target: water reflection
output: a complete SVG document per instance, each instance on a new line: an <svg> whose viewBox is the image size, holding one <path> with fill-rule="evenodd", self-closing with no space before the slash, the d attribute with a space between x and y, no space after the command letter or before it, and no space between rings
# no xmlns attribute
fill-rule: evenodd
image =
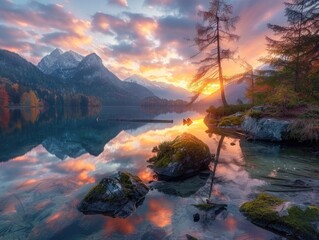
<svg viewBox="0 0 319 240"><path fill-rule="evenodd" d="M124 130L134 130L148 123L124 122L119 122L112 120L117 118L124 119L154 119L159 114L147 113L142 109L137 107L116 108L114 107L108 107L101 110L90 110L85 112L76 110L65 109L61 110L57 109L51 109L41 112L42 110L36 108L14 109L16 110L0 109L1 118L0 135L0 161L6 161L25 154L33 148L41 144L51 153L63 160L68 157L77 158L88 152L92 156L97 156L103 152L105 144L111 140Z"/></svg>
<svg viewBox="0 0 319 240"><path fill-rule="evenodd" d="M213 188L215 177L217 167L220 155L220 153L225 137L224 135L221 135L217 148L214 162L214 166L212 172L212 178L211 182L210 191L208 197L208 201L212 200L211 199ZM215 194L216 196L216 193Z"/></svg>
<svg viewBox="0 0 319 240"><path fill-rule="evenodd" d="M271 181L264 177L276 170L277 177L298 172L302 174L318 171L319 167L311 161L306 153L293 152L289 149L265 147L226 135L221 143L219 160L216 168L213 189L210 181L205 181L187 194L182 196L171 195L155 190L149 192L144 202L133 215L125 219L115 219L103 216L87 216L78 212L76 207L89 189L106 176L110 176L118 171L128 171L141 177L146 183L152 179L153 173L148 169L146 160L152 155L151 148L166 140L171 140L183 132L189 132L202 140L209 145L211 152L215 153L221 139L220 135L214 133L210 134L205 133L206 127L202 121L203 115L192 111L179 114L169 113L158 115L147 115L142 111L133 108L131 112L137 118L155 117L159 119L175 119L173 124L123 123L96 121L96 117L85 117L78 120L62 119L24 124L22 129L0 133L6 138L1 143L1 160L0 177L0 239L129 239L164 239L185 239L186 233L202 239L271 239L275 235L253 225L242 216L238 209L241 204L249 199L251 195L270 185ZM211 190L211 199L228 205L228 214L216 217L216 221L205 223L194 223L192 217L196 210L193 205L207 198ZM130 117L129 108L109 110L99 114L99 120ZM62 142L61 154L53 150L43 143L49 137ZM312 192L310 197L301 193L295 193L295 199L302 198L317 204L319 197L317 192ZM78 143L85 151L71 156L70 144ZM189 117L193 120L193 125L183 127L182 120ZM4 143L16 144L16 148L9 145L9 149L2 147Z"/></svg>

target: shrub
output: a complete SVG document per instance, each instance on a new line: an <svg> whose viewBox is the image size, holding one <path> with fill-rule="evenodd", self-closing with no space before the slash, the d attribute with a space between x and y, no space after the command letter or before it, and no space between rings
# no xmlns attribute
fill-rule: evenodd
<svg viewBox="0 0 319 240"><path fill-rule="evenodd" d="M250 116L250 117L258 119L262 117L262 112L260 111L255 110L251 110L248 112L248 116Z"/></svg>
<svg viewBox="0 0 319 240"><path fill-rule="evenodd" d="M266 102L274 106L279 107L279 110L283 112L284 113L289 109L294 108L300 105L301 101L301 100L296 92L292 90L290 86L288 86L281 85L276 88L275 89L272 95L268 97Z"/></svg>
<svg viewBox="0 0 319 240"><path fill-rule="evenodd" d="M219 123L218 126L218 127L231 126L236 126L241 125L243 121L243 117L242 116L238 116L230 115L232 116L227 116L222 118Z"/></svg>
<svg viewBox="0 0 319 240"><path fill-rule="evenodd" d="M319 138L319 121L316 119L299 119L301 120L296 120L292 122L289 126L288 131L288 138L291 139L297 140L301 142L309 141L310 142L318 142Z"/></svg>
<svg viewBox="0 0 319 240"><path fill-rule="evenodd" d="M213 106L206 110L208 113L212 114L217 118L234 114L238 112L244 112L254 106L250 104L242 104L240 105L230 105L226 107L221 106L221 107L216 108Z"/></svg>

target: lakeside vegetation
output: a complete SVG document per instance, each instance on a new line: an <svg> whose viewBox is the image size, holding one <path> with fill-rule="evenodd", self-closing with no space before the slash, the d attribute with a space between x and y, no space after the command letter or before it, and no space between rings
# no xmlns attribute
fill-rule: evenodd
<svg viewBox="0 0 319 240"><path fill-rule="evenodd" d="M233 33L238 18L232 16L232 6L223 1L213 1L209 10L201 12L203 23L197 27L197 35L194 40L199 47L199 53L206 53L208 57L200 61L200 66L193 82L199 89L197 97L210 82L214 82L219 80L221 88L221 97L224 106L218 107L211 106L207 111L209 119L208 123L218 127L241 126L247 117L255 119L262 119L271 118L289 122L289 126L282 131L286 134L283 138L300 142L318 142L319 138L319 33L318 2L310 0L302 1L295 0L290 3L285 3L285 13L287 24L282 26L280 25L268 24L268 28L273 32L274 38L266 37L268 54L259 60L264 64L260 69L253 70L249 64L243 60L235 59L234 52L221 47L222 42L231 36L231 40L236 40L238 36ZM225 96L222 82L229 80L223 76L222 65L225 60L232 60L245 66L247 72L235 74L235 78L251 79L251 86L247 89L246 96L251 103L249 104L229 105ZM224 18L217 18L218 14L223 14ZM224 51L228 53L223 57L220 53ZM222 38L223 34L226 34L226 38ZM224 32L223 27L229 30ZM276 128L276 124L270 127ZM218 9L223 6L223 10Z"/></svg>
<svg viewBox="0 0 319 240"><path fill-rule="evenodd" d="M22 84L14 83L7 79L0 77L0 108L25 107L32 107L32 108L61 106L68 107L80 107L84 108L93 107L100 107L100 101L96 98L91 96L87 96L83 94L61 93L43 88L33 88L25 86Z"/></svg>

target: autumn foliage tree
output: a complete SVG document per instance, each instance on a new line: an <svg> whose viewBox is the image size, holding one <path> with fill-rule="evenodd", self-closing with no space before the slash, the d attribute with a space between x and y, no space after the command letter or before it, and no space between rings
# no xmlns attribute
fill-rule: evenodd
<svg viewBox="0 0 319 240"><path fill-rule="evenodd" d="M235 30L235 25L239 19L239 17L232 17L233 9L232 4L228 4L226 0L213 0L209 2L209 10L199 10L198 15L202 18L202 23L197 25L196 30L197 33L194 39L194 41L199 50L197 54L192 57L202 56L201 60L197 63L199 66L197 73L194 78L192 84L195 88L199 89L199 93L203 91L209 83L219 82L221 97L224 106L228 105L225 95L223 69L222 64L224 60L233 59L234 51L223 47L225 47L224 43L230 41L238 40L239 36L231 32ZM194 97L193 101L195 101L199 94Z"/></svg>
<svg viewBox="0 0 319 240"><path fill-rule="evenodd" d="M9 96L4 86L0 86L0 107L8 107L9 105Z"/></svg>
<svg viewBox="0 0 319 240"><path fill-rule="evenodd" d="M38 107L39 105L39 100L36 94L31 90L28 92L24 92L21 98L21 100L20 104L23 106L34 107Z"/></svg>

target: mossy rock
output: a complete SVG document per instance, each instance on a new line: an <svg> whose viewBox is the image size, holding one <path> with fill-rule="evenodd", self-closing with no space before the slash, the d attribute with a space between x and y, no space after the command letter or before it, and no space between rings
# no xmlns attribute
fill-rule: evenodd
<svg viewBox="0 0 319 240"><path fill-rule="evenodd" d="M126 172L119 172L115 175L102 179L99 184L93 187L86 195L79 205L78 209L85 214L101 214L114 217L120 217L124 218L130 215L142 202L149 189L138 177Z"/></svg>
<svg viewBox="0 0 319 240"><path fill-rule="evenodd" d="M172 141L163 142L159 146L154 148L153 151L157 155L147 160L152 164L151 167L160 177L168 179L175 178L182 178L189 177L195 175L201 171L207 169L209 164L212 159L212 155L210 154L209 147L203 142L194 136L188 133L184 133L177 137Z"/></svg>
<svg viewBox="0 0 319 240"><path fill-rule="evenodd" d="M227 116L222 118L219 123L218 126L219 127L236 126L240 126L242 123L244 119L243 116L242 116L230 115L232 116Z"/></svg>
<svg viewBox="0 0 319 240"><path fill-rule="evenodd" d="M251 222L259 226L280 234L286 237L294 239L311 240L319 239L318 225L319 223L319 207L310 206L302 209L298 206L290 205L285 201L279 198L266 194L260 194L255 200L245 203L240 207L240 211L251 220Z"/></svg>
<svg viewBox="0 0 319 240"><path fill-rule="evenodd" d="M195 207L199 210L207 212L215 208L217 206L214 204L203 203L201 204L194 204L193 206Z"/></svg>
<svg viewBox="0 0 319 240"><path fill-rule="evenodd" d="M262 117L263 115L262 111L256 110L251 109L248 113L247 115L250 117L258 119Z"/></svg>

